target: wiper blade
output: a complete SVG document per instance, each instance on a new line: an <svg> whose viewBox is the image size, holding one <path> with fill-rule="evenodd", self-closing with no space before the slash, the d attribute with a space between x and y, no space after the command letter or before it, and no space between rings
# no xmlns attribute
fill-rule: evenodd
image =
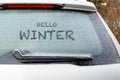
<svg viewBox="0 0 120 80"><path fill-rule="evenodd" d="M57 61L55 62L60 61L58 62L63 61L61 62L66 61L75 62L83 60L92 60L93 58L91 54L78 54L80 55L76 54L72 53L74 54L67 54L67 55L63 53L31 53L28 51L21 50L17 49L16 48L13 52L13 56L18 60L21 62L53 62Z"/></svg>

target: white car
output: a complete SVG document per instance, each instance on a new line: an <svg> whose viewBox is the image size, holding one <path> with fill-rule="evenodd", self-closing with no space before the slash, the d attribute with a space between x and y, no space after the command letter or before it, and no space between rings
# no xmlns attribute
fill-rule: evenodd
<svg viewBox="0 0 120 80"><path fill-rule="evenodd" d="M113 34L96 9L94 4L85 0L25 0L27 1L19 0L0 0L0 65L0 79L3 80L60 80L120 80L120 46L118 42Z"/></svg>

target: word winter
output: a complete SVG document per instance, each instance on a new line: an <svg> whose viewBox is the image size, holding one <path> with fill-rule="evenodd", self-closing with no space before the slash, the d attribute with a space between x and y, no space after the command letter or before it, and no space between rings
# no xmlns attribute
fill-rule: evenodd
<svg viewBox="0 0 120 80"><path fill-rule="evenodd" d="M28 30L24 31L20 30L20 37L19 35L20 40L42 40L40 39L47 40L70 40L74 41L75 40L73 36L74 32L71 30L46 30L42 31L32 30Z"/></svg>

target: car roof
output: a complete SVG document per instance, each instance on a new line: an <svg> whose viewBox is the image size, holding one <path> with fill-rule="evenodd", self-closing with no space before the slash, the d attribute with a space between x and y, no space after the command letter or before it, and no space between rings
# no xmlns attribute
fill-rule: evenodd
<svg viewBox="0 0 120 80"><path fill-rule="evenodd" d="M90 2L89 2L86 0L0 0L0 5L5 4L34 4L32 3L37 4L56 4L63 5L64 4L63 10L64 9L72 9L79 10L92 11L96 11L96 8L94 4Z"/></svg>

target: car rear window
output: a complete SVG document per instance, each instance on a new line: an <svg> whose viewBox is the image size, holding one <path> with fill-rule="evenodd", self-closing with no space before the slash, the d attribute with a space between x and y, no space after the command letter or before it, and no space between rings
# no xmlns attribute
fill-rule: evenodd
<svg viewBox="0 0 120 80"><path fill-rule="evenodd" d="M69 60L67 59L73 60L70 63L74 61L73 59L75 59L75 64L86 65L99 65L116 63L120 62L120 60L118 54L112 41L102 22L96 12L83 11L69 10L42 10L38 9L34 10L31 9L27 10L28 9L24 10L20 9L22 10L0 10L0 64L23 64L22 61L29 61L31 64L31 60L27 60L28 58L31 59L31 58L36 60L39 58L38 62L39 61L44 58L44 60L53 61L51 60L56 61L53 59L60 60L64 60L62 59ZM23 52L21 61L19 61L20 56L16 56L12 53L13 51L13 49L15 53L16 49L19 53L19 51ZM92 60L87 60L90 59Z"/></svg>

